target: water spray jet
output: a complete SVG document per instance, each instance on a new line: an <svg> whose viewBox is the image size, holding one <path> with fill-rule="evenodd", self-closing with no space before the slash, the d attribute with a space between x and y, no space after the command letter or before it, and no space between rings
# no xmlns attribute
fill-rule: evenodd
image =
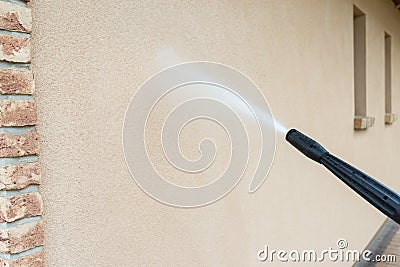
<svg viewBox="0 0 400 267"><path fill-rule="evenodd" d="M373 178L331 154L317 142L300 132L292 128L286 135L286 140L307 157L323 165L330 171L358 194L383 213L400 225L400 195Z"/></svg>

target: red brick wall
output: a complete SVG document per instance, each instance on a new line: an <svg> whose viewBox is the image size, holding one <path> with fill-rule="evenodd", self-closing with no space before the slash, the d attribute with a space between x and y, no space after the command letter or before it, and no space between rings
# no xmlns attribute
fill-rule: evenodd
<svg viewBox="0 0 400 267"><path fill-rule="evenodd" d="M41 173L38 160L39 148L39 140L35 125L37 124L36 109L34 97L34 78L30 67L31 55L31 45L30 36L32 25L32 19L28 1L0 2L0 253L0 266L44 266L44 258L43 245L44 239L43 226L41 218L43 207L41 195L38 189Z"/></svg>

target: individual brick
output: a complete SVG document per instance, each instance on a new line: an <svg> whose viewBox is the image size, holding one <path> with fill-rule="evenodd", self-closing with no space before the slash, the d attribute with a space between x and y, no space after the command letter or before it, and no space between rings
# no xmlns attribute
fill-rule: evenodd
<svg viewBox="0 0 400 267"><path fill-rule="evenodd" d="M31 95L34 91L34 83L32 71L28 70L2 69L0 70L0 94L27 94Z"/></svg>
<svg viewBox="0 0 400 267"><path fill-rule="evenodd" d="M32 184L36 184L36 185L40 184L41 174L40 164L37 162L33 162L31 163L26 163L18 164L14 165L0 166L0 190L16 190L24 188Z"/></svg>
<svg viewBox="0 0 400 267"><path fill-rule="evenodd" d="M0 252L7 254L13 254L22 252L35 247L43 245L44 238L43 225L42 221L36 221L12 227L0 230Z"/></svg>
<svg viewBox="0 0 400 267"><path fill-rule="evenodd" d="M30 193L12 196L10 197L0 197L0 222L11 222L15 221L19 219L41 215L43 208L43 204L41 196L39 192L33 192L35 193Z"/></svg>
<svg viewBox="0 0 400 267"><path fill-rule="evenodd" d="M0 1L0 29L6 29L4 30L23 32L30 33L32 29L32 17L30 8L24 7L16 4Z"/></svg>
<svg viewBox="0 0 400 267"><path fill-rule="evenodd" d="M44 267L44 252L42 249L41 251L31 254L27 256L21 257L15 260L8 260L0 258L0 266L5 267Z"/></svg>
<svg viewBox="0 0 400 267"><path fill-rule="evenodd" d="M13 135L5 133L0 133L0 158L9 157L15 157L29 155L37 155L39 150L39 138L38 134L36 130L32 130L21 135Z"/></svg>
<svg viewBox="0 0 400 267"><path fill-rule="evenodd" d="M8 100L6 101L0 101L0 126L18 126L37 125L37 116L35 102L32 100Z"/></svg>
<svg viewBox="0 0 400 267"><path fill-rule="evenodd" d="M31 45L30 38L21 37L17 36L4 35L0 35L0 60L3 60L11 62L15 62L26 63L30 62L31 58Z"/></svg>

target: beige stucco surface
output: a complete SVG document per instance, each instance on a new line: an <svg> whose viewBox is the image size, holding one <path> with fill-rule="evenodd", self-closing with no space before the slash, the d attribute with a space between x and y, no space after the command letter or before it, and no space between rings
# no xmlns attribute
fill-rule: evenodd
<svg viewBox="0 0 400 267"><path fill-rule="evenodd" d="M230 65L244 72L259 86L268 101L275 116L289 127L295 127L313 136L333 152L399 191L400 122L384 127L384 29L393 35L393 68L397 74L400 68L400 12L396 11L390 1L355 1L367 15L367 114L376 118L375 126L363 132L353 132L353 82L352 1L343 0L327 1L175 1L54 1L34 0L33 4L33 63L36 85L43 177L42 191L45 209L46 266L274 266L279 263L259 263L256 253L266 245L273 249L324 249L335 246L338 238L345 238L352 249L363 249L384 220L383 216L324 169L301 155L278 136L275 160L269 176L259 191L252 195L247 193L249 177L245 178L231 193L215 204L195 209L178 209L158 203L142 192L132 179L125 164L122 143L123 118L131 97L147 78L169 65L188 60L210 60ZM400 112L399 100L400 76L393 74L393 112ZM350 266L350 263L338 263L334 266ZM297 266L310 266L309 262Z"/></svg>

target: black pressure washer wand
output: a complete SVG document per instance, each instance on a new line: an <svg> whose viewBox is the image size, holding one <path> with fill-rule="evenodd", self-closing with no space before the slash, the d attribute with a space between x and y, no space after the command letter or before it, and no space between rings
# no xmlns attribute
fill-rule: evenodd
<svg viewBox="0 0 400 267"><path fill-rule="evenodd" d="M301 152L309 158L323 165L347 185L380 211L399 224L400 224L400 195L395 192L373 178L338 158L332 155L318 143L295 129L291 129L286 135L286 140Z"/></svg>

